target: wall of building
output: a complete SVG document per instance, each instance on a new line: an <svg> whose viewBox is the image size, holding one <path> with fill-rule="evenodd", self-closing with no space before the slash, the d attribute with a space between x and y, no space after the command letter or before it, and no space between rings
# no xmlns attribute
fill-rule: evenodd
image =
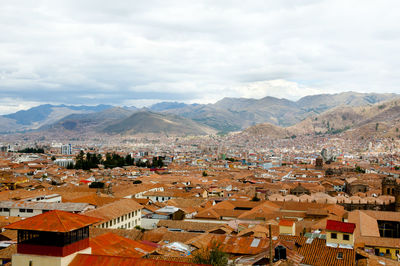
<svg viewBox="0 0 400 266"><path fill-rule="evenodd" d="M102 224L98 225L98 227L102 228L119 229L117 228L132 229L136 227L134 226L138 226L142 227L141 209L134 211L112 219L102 223Z"/></svg>
<svg viewBox="0 0 400 266"><path fill-rule="evenodd" d="M327 231L327 237L326 242L329 243L342 244L349 245L353 246L354 244L354 235L352 234L345 233L339 232L335 232ZM344 240L343 238L345 234L348 235L349 235L349 240ZM336 233L337 237L336 239L332 238L332 233Z"/></svg>
<svg viewBox="0 0 400 266"><path fill-rule="evenodd" d="M91 254L91 248L86 248L88 249L85 249L65 257L42 256L38 255L26 254L14 254L12 257L12 265L15 266L27 266L31 265L34 266L38 265L59 266L67 266L74 259L77 254Z"/></svg>
<svg viewBox="0 0 400 266"><path fill-rule="evenodd" d="M292 225L294 226L284 226L280 225L279 228L279 234L286 235L295 235L295 224Z"/></svg>
<svg viewBox="0 0 400 266"><path fill-rule="evenodd" d="M388 250L391 257L391 259L396 260L398 259L396 254L396 250L400 255L400 249L391 248L385 247L375 247L369 246L365 248L366 250L370 249L375 255L376 249L379 249L379 253L388 254L387 252Z"/></svg>
<svg viewBox="0 0 400 266"><path fill-rule="evenodd" d="M42 210L36 209L25 209L9 208L8 212L3 209L5 208L0 208L0 214L1 216L5 216L24 217L31 217L37 215L42 214ZM26 210L24 211L19 211L21 210Z"/></svg>

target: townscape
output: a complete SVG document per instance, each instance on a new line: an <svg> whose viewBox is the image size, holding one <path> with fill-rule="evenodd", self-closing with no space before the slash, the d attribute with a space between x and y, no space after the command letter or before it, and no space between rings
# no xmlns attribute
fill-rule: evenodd
<svg viewBox="0 0 400 266"><path fill-rule="evenodd" d="M121 261L163 263L181 262L188 265L196 262L196 258L217 245L227 263L238 265L256 265L272 263L276 265L373 265L378 264L397 265L400 251L400 198L398 142L382 138L370 143L362 151L357 141L334 136L303 136L281 140L232 133L223 136L171 137L152 139L141 138L129 141L125 138L110 140L106 144L76 141L71 143L17 141L10 143L3 142L0 164L1 173L0 220L3 228L1 258L4 263L14 260L29 260L31 256L57 255L57 250L36 250L33 245L58 246L39 233L39 240L32 235L22 237L23 232L53 232L53 226L66 215L64 226L75 223L67 214L73 214L83 221L82 229L89 230L85 236L88 240L86 246L74 246L70 252L63 245L63 252L80 254L69 265L80 265L107 259L113 264ZM85 167L90 158L98 158L97 164ZM90 246L92 256L79 252ZM44 219L44 229L37 224Z"/></svg>
<svg viewBox="0 0 400 266"><path fill-rule="evenodd" d="M400 45L399 1L293 0L265 1L203 0L193 1L171 0L122 1L97 0L16 0L0 2L0 265L15 266L391 266L400 265Z"/></svg>

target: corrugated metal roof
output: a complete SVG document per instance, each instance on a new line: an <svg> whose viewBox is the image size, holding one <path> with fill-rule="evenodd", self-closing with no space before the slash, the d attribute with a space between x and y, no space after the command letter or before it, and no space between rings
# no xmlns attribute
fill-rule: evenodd
<svg viewBox="0 0 400 266"><path fill-rule="evenodd" d="M9 229L26 230L40 231L57 232L69 232L101 221L101 219L93 217L77 214L56 210L54 210L35 216L28 218L24 220L13 223L3 228Z"/></svg>
<svg viewBox="0 0 400 266"><path fill-rule="evenodd" d="M116 265L121 266L169 266L176 265L185 266L204 265L202 264L198 264L183 262L170 261L162 260L158 260L138 258L121 257L115 256L94 255L88 254L78 254L72 261L68 266L89 266L93 265L112 266Z"/></svg>
<svg viewBox="0 0 400 266"><path fill-rule="evenodd" d="M73 212L82 212L87 209L90 205L87 203L75 203L69 202L65 203L51 202L36 202L20 201L16 202L12 201L4 201L0 202L0 208L5 208L28 209L51 210L59 210Z"/></svg>

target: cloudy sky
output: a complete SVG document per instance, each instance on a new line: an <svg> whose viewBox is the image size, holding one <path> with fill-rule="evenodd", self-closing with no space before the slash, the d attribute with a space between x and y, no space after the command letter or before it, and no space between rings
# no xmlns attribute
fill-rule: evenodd
<svg viewBox="0 0 400 266"><path fill-rule="evenodd" d="M43 103L132 105L141 106L160 101L175 101L207 103L216 101L224 97L244 97L261 98L268 95L282 98L297 99L305 95L345 91L374 92L400 92L400 24L398 12L400 5L399 1L341 0L322 1L314 0L206 1L196 0L166 1L54 0L43 1L39 0L26 1L12 0L0 2L0 113L8 113Z"/></svg>

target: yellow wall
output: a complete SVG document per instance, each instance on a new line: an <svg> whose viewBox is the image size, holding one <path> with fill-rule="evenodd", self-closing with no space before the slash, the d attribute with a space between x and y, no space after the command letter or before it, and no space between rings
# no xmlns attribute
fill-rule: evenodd
<svg viewBox="0 0 400 266"><path fill-rule="evenodd" d="M328 231L327 232L327 238L326 242L328 243L345 244L350 245L354 245L354 235L352 234L348 234L349 236L349 240L343 240L343 235L347 233L336 232ZM336 239L332 239L331 237L331 233L335 233L337 234L337 238Z"/></svg>
<svg viewBox="0 0 400 266"><path fill-rule="evenodd" d="M294 226L284 226L280 225L279 228L279 234L286 235L295 235L295 224L292 225Z"/></svg>
<svg viewBox="0 0 400 266"><path fill-rule="evenodd" d="M366 247L366 248L370 248L373 249L374 255L375 253L375 249L379 249L379 252L385 254L386 254L386 250L388 249L390 250L391 258L395 260L397 260L396 251L397 250L399 250L400 253L400 249L391 248L383 247L368 247L370 246Z"/></svg>

